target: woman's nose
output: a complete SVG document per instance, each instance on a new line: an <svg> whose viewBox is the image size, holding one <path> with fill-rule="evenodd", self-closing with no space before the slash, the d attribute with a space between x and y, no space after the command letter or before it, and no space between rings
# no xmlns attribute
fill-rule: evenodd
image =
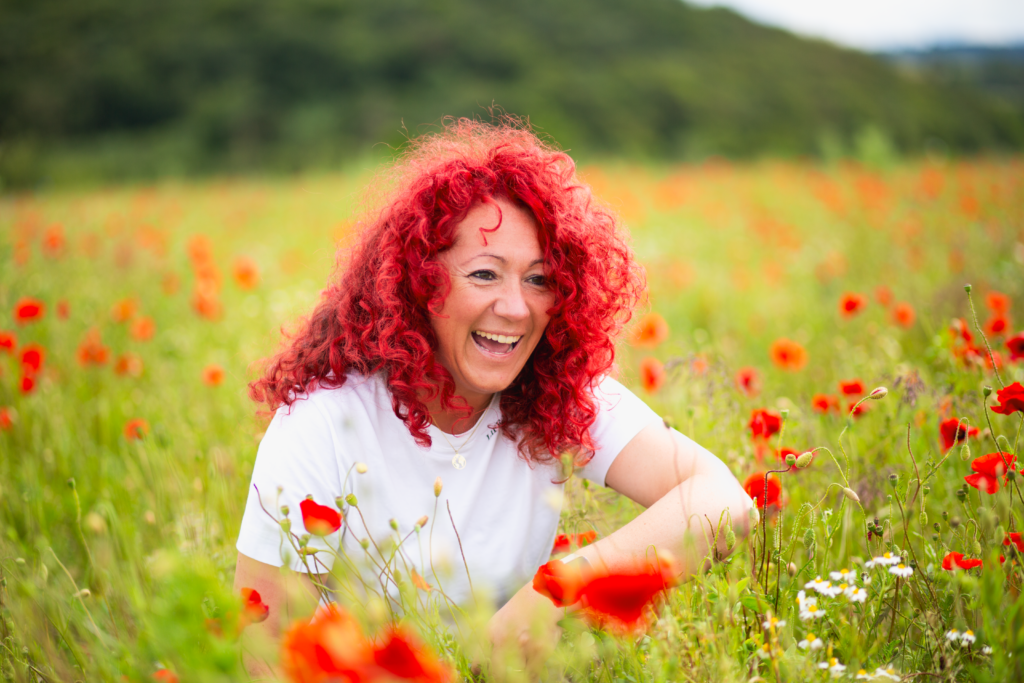
<svg viewBox="0 0 1024 683"><path fill-rule="evenodd" d="M507 319L514 320L521 320L529 317L529 308L525 299L522 286L519 282L513 282L503 287L498 298L494 304L494 312L498 315Z"/></svg>

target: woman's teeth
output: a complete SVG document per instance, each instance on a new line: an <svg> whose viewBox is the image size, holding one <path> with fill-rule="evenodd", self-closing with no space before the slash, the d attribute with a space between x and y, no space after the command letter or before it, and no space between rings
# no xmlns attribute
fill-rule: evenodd
<svg viewBox="0 0 1024 683"><path fill-rule="evenodd" d="M477 335L486 339L492 340L504 344L513 344L517 342L521 339L521 335L515 336L497 335L479 331L475 331L473 334Z"/></svg>

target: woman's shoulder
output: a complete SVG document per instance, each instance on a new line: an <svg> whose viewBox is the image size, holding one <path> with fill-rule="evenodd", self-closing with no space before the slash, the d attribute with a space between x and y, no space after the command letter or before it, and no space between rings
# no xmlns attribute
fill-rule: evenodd
<svg viewBox="0 0 1024 683"><path fill-rule="evenodd" d="M382 407L390 409L390 401L385 380L380 374L364 375L354 372L346 374L344 382L336 386L332 375L325 381L315 384L305 391L297 394L291 404L279 406L274 416L289 419L294 415L299 415L298 421L316 414L330 415L336 413L338 409L350 409L361 408L369 410L378 410Z"/></svg>

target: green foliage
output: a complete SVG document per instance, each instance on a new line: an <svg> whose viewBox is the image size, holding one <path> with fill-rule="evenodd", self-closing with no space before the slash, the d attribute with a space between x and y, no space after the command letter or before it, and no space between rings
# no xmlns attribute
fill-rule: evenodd
<svg viewBox="0 0 1024 683"><path fill-rule="evenodd" d="M890 151L1016 149L1024 143L1024 126L1015 107L959 83L935 84L903 75L874 57L754 24L728 10L694 8L676 0L585 0L501 2L494 0L339 2L320 0L170 0L158 3L111 0L35 0L0 4L0 175L6 187L217 172L289 171L340 166L395 145L445 116L485 116L492 103L526 118L578 155L697 160L708 156L808 155L819 152L822 136L873 161Z"/></svg>

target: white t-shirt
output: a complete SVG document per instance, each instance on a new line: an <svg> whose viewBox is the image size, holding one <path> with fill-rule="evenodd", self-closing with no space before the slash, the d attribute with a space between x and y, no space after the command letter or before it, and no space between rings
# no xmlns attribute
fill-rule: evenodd
<svg viewBox="0 0 1024 683"><path fill-rule="evenodd" d="M356 562L367 561L358 541L371 535L379 546L385 539L395 539L389 520L397 521L398 535L404 539L423 515L435 516L434 480L439 476L443 482L435 518L403 544L403 559L436 587L439 578L445 591L457 603L468 597L468 583L456 535L457 530L475 590L486 589L502 603L530 579L549 558L559 519L563 486L552 482L559 475L552 465L531 465L518 455L516 445L494 427L501 417L497 394L469 437L470 429L458 436L444 434L433 425L429 429L432 445L429 449L417 444L405 425L394 413L388 389L382 377L351 374L342 388L318 389L290 406L278 409L260 444L236 548L243 554L270 565L281 566L287 562L294 571L306 570L284 539L280 525L264 512L259 503L280 519L280 506L288 505L292 533L305 533L299 504L310 493L316 503L336 509L335 498L354 492L366 528L354 509L345 520L351 526L324 539L313 536L310 546L325 548L327 543L337 550L340 536L343 538L344 550ZM603 378L596 392L601 408L590 432L597 451L580 475L603 486L613 460L641 429L661 419L640 399L614 379ZM465 469L454 469L453 444L466 459ZM433 523L432 560L438 577L430 569L430 525ZM320 552L316 557L331 567L331 554ZM363 462L369 469L360 475L353 466Z"/></svg>

